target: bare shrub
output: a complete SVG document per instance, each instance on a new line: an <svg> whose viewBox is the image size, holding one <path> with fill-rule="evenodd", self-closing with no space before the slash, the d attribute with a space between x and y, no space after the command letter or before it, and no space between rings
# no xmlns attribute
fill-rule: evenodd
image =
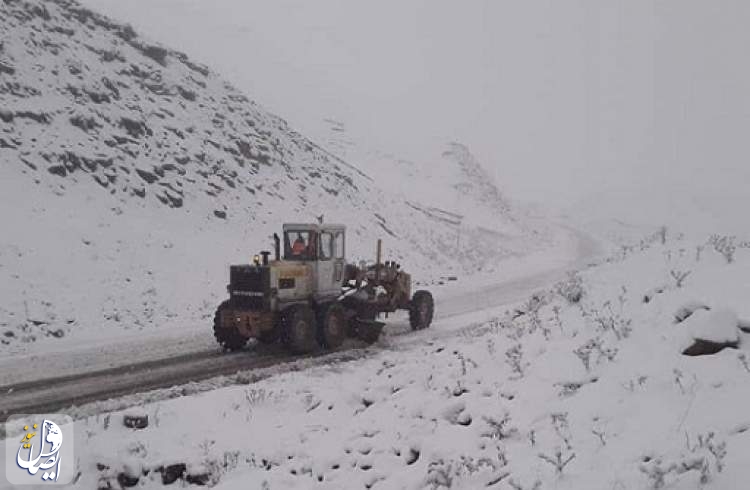
<svg viewBox="0 0 750 490"><path fill-rule="evenodd" d="M425 486L435 490L439 488L452 488L455 478L459 478L473 475L482 471L492 472L496 472L507 464L504 453L498 456L499 464L488 457L479 458L475 458L468 456L461 456L460 460L445 461L441 459L436 460L429 463L425 480ZM498 483L510 474L506 472L492 475L491 485Z"/></svg>
<svg viewBox="0 0 750 490"><path fill-rule="evenodd" d="M748 361L747 357L744 353L740 353L739 355L738 353L738 359L741 363L746 371L750 373L750 364Z"/></svg>
<svg viewBox="0 0 750 490"><path fill-rule="evenodd" d="M676 368L673 371L675 384L678 386L682 394L686 393L684 385L682 381L684 377L682 371Z"/></svg>
<svg viewBox="0 0 750 490"><path fill-rule="evenodd" d="M598 381L598 377L592 377L585 380L580 381L576 381L558 382L553 385L560 388L559 396L564 397L571 396L575 394L584 386L588 384L594 383Z"/></svg>
<svg viewBox="0 0 750 490"><path fill-rule="evenodd" d="M560 333L564 335L563 324L560 314L561 312L561 308L557 305L556 305L552 308L553 314L552 322L559 327Z"/></svg>
<svg viewBox="0 0 750 490"><path fill-rule="evenodd" d="M648 457L639 469L650 479L652 489L659 489L664 487L666 477L671 473L681 475L690 471L698 471L700 482L703 486L711 480L712 467L718 472L723 471L724 465L723 461L727 453L725 442L715 442L715 433L709 432L705 434L698 434L696 444L692 445L689 436L686 432L686 447L689 453L688 455L683 455L680 459L669 464L665 464L661 458L652 459Z"/></svg>
<svg viewBox="0 0 750 490"><path fill-rule="evenodd" d="M736 251L736 237L732 236L722 236L714 234L708 240L708 244L713 246L714 250L723 256L728 264L734 262L734 255Z"/></svg>
<svg viewBox="0 0 750 490"><path fill-rule="evenodd" d="M563 452L561 448L557 447L555 451L554 455L551 457L541 453L538 456L541 460L546 462L555 467L556 473L560 476L563 472L565 467L576 457L575 453L572 453L567 456L563 456Z"/></svg>
<svg viewBox="0 0 750 490"><path fill-rule="evenodd" d="M715 442L715 432L709 432L705 434L698 434L696 444L691 446L690 441L689 434L686 433L686 446L691 453L703 453L703 459L713 459L714 466L717 472L723 471L724 465L723 461L727 453L726 448L726 442ZM710 472L701 470L701 483L707 483L710 476ZM704 461L704 466L708 466L708 462ZM712 458L706 458L709 454Z"/></svg>
<svg viewBox="0 0 750 490"><path fill-rule="evenodd" d="M623 383L622 386L627 390L631 392L635 392L637 386L638 387L643 388L648 380L648 376L641 375L634 379L629 380L627 383Z"/></svg>
<svg viewBox="0 0 750 490"><path fill-rule="evenodd" d="M618 349L614 348L608 348L604 346L604 341L600 338L596 337L596 338L591 339L573 351L576 356L580 359L583 364L586 371L590 371L592 354L598 354L596 361L598 363L602 358L606 358L609 361L613 361L617 355Z"/></svg>
<svg viewBox="0 0 750 490"><path fill-rule="evenodd" d="M596 436L599 440L602 446L606 446L606 439L605 437L606 435L604 431L599 431L595 429L592 429L592 434Z"/></svg>
<svg viewBox="0 0 750 490"><path fill-rule="evenodd" d="M531 487L526 487L512 478L508 482L509 486L515 490L541 490L542 486L541 480L536 480Z"/></svg>
<svg viewBox="0 0 750 490"><path fill-rule="evenodd" d="M445 462L441 459L439 460L430 462L428 468L425 480L425 484L434 489L441 488L439 487L451 488L453 483L452 471L453 469L451 462Z"/></svg>
<svg viewBox="0 0 750 490"><path fill-rule="evenodd" d="M559 438L565 443L567 450L572 450L572 446L570 442L570 438L572 437L570 433L569 423L567 418L568 414L566 413L552 413L551 416L551 422L554 429Z"/></svg>
<svg viewBox="0 0 750 490"><path fill-rule="evenodd" d="M506 412L500 419L496 419L490 416L483 416L482 418L488 426L488 430L487 430L481 434L482 437L486 437L495 440L502 440L510 438L518 434L518 430L513 427L509 427L510 421L510 414Z"/></svg>
<svg viewBox="0 0 750 490"><path fill-rule="evenodd" d="M263 403L269 396L272 393L266 392L266 390L262 388L257 389L251 388L247 390L246 389L244 395L246 400L250 406L254 406Z"/></svg>
<svg viewBox="0 0 750 490"><path fill-rule="evenodd" d="M590 312L596 325L598 330L604 332L612 332L618 340L629 337L632 330L632 320L624 317L623 312L625 300L625 291L623 287L623 293L618 298L620 306L618 312L615 312L612 307L611 301L606 301L602 306L602 310L593 310Z"/></svg>
<svg viewBox="0 0 750 490"><path fill-rule="evenodd" d="M685 271L671 270L670 273L671 277L675 280L675 285L678 289L682 287L683 283L687 277L691 274L691 271Z"/></svg>
<svg viewBox="0 0 750 490"><path fill-rule="evenodd" d="M541 324L539 313L541 309L547 302L547 300L543 294L533 294L526 302L514 310L513 317L514 320L525 316L529 322L529 326L528 333L534 333Z"/></svg>
<svg viewBox="0 0 750 490"><path fill-rule="evenodd" d="M523 354L522 345L519 343L509 349L505 352L506 362L511 368L516 377L520 378L524 376L524 372L526 367L528 367L528 363L525 363L523 359Z"/></svg>
<svg viewBox="0 0 750 490"><path fill-rule="evenodd" d="M641 464L639 468L641 472L645 474L649 479L651 488L657 490L661 488L665 485L665 477L675 469L675 464L664 467L661 458L653 460L649 460L648 463Z"/></svg>
<svg viewBox="0 0 750 490"><path fill-rule="evenodd" d="M661 244L664 245L666 244L667 234L668 228L665 226L661 226L657 232L656 231L656 235Z"/></svg>

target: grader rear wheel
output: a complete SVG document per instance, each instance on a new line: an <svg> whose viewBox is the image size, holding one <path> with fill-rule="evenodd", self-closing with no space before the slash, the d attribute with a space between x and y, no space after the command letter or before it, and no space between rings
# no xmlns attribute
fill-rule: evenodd
<svg viewBox="0 0 750 490"><path fill-rule="evenodd" d="M236 327L224 327L221 323L221 315L223 311L229 308L229 301L225 301L217 308L214 319L214 335L218 343L224 348L231 351L236 351L242 349L249 340L240 334Z"/></svg>
<svg viewBox="0 0 750 490"><path fill-rule="evenodd" d="M318 342L324 347L330 349L334 349L340 346L343 342L346 336L347 330L347 322L344 309L339 303L334 303L321 306L318 313Z"/></svg>
<svg viewBox="0 0 750 490"><path fill-rule="evenodd" d="M429 327L432 321L434 314L434 301L430 292L424 290L420 290L415 292L410 303L409 310L409 317L411 328L414 330L420 330Z"/></svg>
<svg viewBox="0 0 750 490"><path fill-rule="evenodd" d="M272 344L277 342L280 336L279 331L279 327L278 329L275 325L274 328L270 330L260 333L257 337L258 341L263 344Z"/></svg>
<svg viewBox="0 0 750 490"><path fill-rule="evenodd" d="M315 315L310 307L305 305L295 305L290 307L282 313L282 341L287 348L294 353L301 354L312 352L317 348Z"/></svg>

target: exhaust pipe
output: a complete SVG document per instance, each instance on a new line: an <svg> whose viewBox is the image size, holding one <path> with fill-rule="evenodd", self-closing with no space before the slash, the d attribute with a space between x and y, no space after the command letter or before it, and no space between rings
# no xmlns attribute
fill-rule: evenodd
<svg viewBox="0 0 750 490"><path fill-rule="evenodd" d="M380 285L380 278L381 260L382 244L382 240L378 238L377 242L376 259L376 285Z"/></svg>
<svg viewBox="0 0 750 490"><path fill-rule="evenodd" d="M275 247L275 260L278 261L280 260L280 238L278 234L274 232L273 239L274 237Z"/></svg>
<svg viewBox="0 0 750 490"><path fill-rule="evenodd" d="M259 254L262 256L262 264L265 266L267 266L269 262L268 258L270 254L270 252L268 251L263 251Z"/></svg>

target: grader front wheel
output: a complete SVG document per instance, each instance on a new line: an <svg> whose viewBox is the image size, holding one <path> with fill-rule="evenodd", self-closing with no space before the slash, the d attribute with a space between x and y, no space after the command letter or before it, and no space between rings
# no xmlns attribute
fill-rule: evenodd
<svg viewBox="0 0 750 490"><path fill-rule="evenodd" d="M241 335L235 326L227 327L223 326L221 317L223 311L229 308L229 301L225 301L216 309L214 320L214 335L218 343L224 348L231 351L236 351L242 349L246 344L248 339Z"/></svg>
<svg viewBox="0 0 750 490"><path fill-rule="evenodd" d="M409 319L412 330L420 330L429 327L432 321L434 314L434 301L430 292L423 290L421 290L414 293L409 308Z"/></svg>

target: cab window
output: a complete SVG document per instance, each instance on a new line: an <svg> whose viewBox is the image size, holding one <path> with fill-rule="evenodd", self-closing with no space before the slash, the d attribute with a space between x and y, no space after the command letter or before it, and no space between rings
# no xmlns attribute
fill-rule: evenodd
<svg viewBox="0 0 750 490"><path fill-rule="evenodd" d="M333 237L332 233L328 232L324 232L320 234L320 253L319 258L322 260L330 260L333 255Z"/></svg>
<svg viewBox="0 0 750 490"><path fill-rule="evenodd" d="M344 245L344 232L336 232L334 242L334 251L336 259L343 259L345 254Z"/></svg>
<svg viewBox="0 0 750 490"><path fill-rule="evenodd" d="M316 256L316 248L315 233L307 230L289 230L284 233L284 260L314 260Z"/></svg>

